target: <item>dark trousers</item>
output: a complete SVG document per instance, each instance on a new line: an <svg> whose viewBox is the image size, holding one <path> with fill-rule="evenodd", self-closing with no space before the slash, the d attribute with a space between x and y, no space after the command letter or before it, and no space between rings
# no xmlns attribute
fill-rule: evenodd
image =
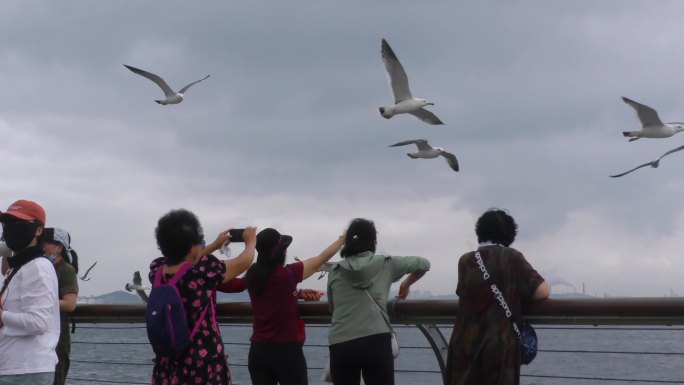
<svg viewBox="0 0 684 385"><path fill-rule="evenodd" d="M66 384L66 379L70 365L70 337L68 325L68 320L65 328L62 326L59 340L55 350L58 358L58 362L55 369L55 375L53 385L62 385Z"/></svg>
<svg viewBox="0 0 684 385"><path fill-rule="evenodd" d="M308 385L307 367L301 343L280 343L272 344L252 342L249 353L248 362L248 368L253 385Z"/></svg>
<svg viewBox="0 0 684 385"><path fill-rule="evenodd" d="M391 349L391 333L382 333L335 344L329 346L330 354L330 363L331 373L334 385L359 385L361 375L366 385L394 385L394 361Z"/></svg>

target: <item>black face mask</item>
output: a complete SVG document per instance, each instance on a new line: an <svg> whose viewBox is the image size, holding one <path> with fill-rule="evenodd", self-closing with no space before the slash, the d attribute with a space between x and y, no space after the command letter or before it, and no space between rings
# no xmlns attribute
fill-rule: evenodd
<svg viewBox="0 0 684 385"><path fill-rule="evenodd" d="M36 234L37 224L32 222L20 221L15 222L3 223L3 237L7 246L12 250L16 252L25 249L33 240Z"/></svg>

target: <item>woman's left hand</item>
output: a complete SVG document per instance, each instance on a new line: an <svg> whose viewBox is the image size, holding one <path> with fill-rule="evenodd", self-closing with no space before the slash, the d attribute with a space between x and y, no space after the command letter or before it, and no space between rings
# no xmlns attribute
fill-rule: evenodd
<svg viewBox="0 0 684 385"><path fill-rule="evenodd" d="M300 289L298 292L298 299L302 299L306 301L318 301L325 293L323 292L311 289Z"/></svg>
<svg viewBox="0 0 684 385"><path fill-rule="evenodd" d="M410 292L410 283L405 280L400 284L400 287L399 292L396 297L398 299L406 299L408 296Z"/></svg>

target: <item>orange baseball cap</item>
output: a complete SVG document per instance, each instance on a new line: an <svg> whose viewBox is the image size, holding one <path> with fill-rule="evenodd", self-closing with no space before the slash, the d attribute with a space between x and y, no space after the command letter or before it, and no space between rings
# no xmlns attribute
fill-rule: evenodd
<svg viewBox="0 0 684 385"><path fill-rule="evenodd" d="M4 222L11 218L28 221L37 221L44 225L46 222L46 215L44 210L40 205L33 201L20 199L16 201L9 206L6 212L0 214L0 222Z"/></svg>

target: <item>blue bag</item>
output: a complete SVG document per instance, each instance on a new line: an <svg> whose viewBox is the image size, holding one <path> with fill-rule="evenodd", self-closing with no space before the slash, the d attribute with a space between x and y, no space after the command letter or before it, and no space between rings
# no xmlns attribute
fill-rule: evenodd
<svg viewBox="0 0 684 385"><path fill-rule="evenodd" d="M156 271L154 283L148 299L146 313L146 323L148 338L156 355L160 356L177 357L189 348L202 320L207 312L209 304L204 310L195 326L191 332L188 324L186 314L179 291L176 284L185 272L193 266L187 262L176 272L172 278L166 281L163 271L163 266L159 266Z"/></svg>
<svg viewBox="0 0 684 385"><path fill-rule="evenodd" d="M520 324L520 340L519 340L521 351L521 363L526 365L531 363L537 354L537 346L538 342L536 333L533 327L528 322L523 320Z"/></svg>

